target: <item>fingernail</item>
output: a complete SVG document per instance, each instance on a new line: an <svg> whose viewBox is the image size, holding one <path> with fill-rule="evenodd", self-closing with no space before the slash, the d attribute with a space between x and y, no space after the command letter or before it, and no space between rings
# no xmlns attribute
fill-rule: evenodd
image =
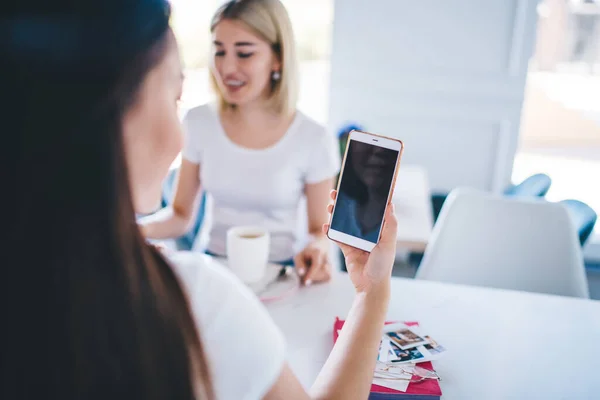
<svg viewBox="0 0 600 400"><path fill-rule="evenodd" d="M312 280L307 280L305 283L306 286L310 286L312 284Z"/></svg>
<svg viewBox="0 0 600 400"><path fill-rule="evenodd" d="M298 270L298 274L301 276L304 276L305 272L305 269L301 268Z"/></svg>

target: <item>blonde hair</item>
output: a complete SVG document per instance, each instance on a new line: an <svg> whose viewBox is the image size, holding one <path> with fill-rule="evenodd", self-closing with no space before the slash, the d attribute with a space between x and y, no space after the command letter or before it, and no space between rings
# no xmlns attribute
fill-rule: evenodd
<svg viewBox="0 0 600 400"><path fill-rule="evenodd" d="M281 63L280 76L278 80L271 79L271 94L268 100L270 109L278 113L291 114L295 112L298 94L298 69L295 43L291 21L283 4L278 0L234 0L228 2L219 8L213 17L211 23L211 32L213 32L218 23L224 20L240 21L260 37L271 45L272 50ZM220 109L225 110L231 106L224 98L222 93L218 86L213 72L211 71L210 78L212 86L217 96Z"/></svg>

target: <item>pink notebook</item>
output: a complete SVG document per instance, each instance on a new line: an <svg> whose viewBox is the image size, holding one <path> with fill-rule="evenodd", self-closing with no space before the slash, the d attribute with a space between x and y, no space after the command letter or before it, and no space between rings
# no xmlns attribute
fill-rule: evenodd
<svg viewBox="0 0 600 400"><path fill-rule="evenodd" d="M396 399L435 400L439 400L442 394L441 389L437 380L427 380L422 382L410 384L406 392L402 392L373 384L371 388L371 394L368 399L377 400ZM334 343L337 339L338 335L338 331L342 329L345 320L336 319L333 329L333 335ZM422 363L417 364L427 369L433 369L432 362L425 362ZM408 325L417 326L419 322L404 322Z"/></svg>

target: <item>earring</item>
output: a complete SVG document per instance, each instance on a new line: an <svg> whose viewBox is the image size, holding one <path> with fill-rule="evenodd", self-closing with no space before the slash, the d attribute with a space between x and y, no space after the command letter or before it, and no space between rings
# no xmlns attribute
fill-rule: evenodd
<svg viewBox="0 0 600 400"><path fill-rule="evenodd" d="M281 77L281 75L279 71L274 71L272 74L272 78L274 81L278 81Z"/></svg>

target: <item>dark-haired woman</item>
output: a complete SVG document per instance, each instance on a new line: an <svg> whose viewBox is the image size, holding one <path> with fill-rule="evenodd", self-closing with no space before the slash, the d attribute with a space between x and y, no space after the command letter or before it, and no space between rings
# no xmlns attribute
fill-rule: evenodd
<svg viewBox="0 0 600 400"><path fill-rule="evenodd" d="M14 195L6 198L3 229L11 234L1 242L4 259L1 283L2 325L0 399L260 399L310 399L286 363L283 337L257 299L228 272L211 268L194 255L178 254L167 260L142 238L134 213L148 213L157 204L164 175L182 145L176 105L181 91L182 77L176 41L168 25L168 8L162 0L119 0L65 2L48 0L40 3L24 2L0 12L0 99L3 133L2 157ZM382 242L370 255L343 246L350 277L358 291L339 339L311 392L313 398L342 399L367 398L387 306L394 251L396 221L390 209ZM32 245L29 233L40 226L46 235Z"/></svg>

